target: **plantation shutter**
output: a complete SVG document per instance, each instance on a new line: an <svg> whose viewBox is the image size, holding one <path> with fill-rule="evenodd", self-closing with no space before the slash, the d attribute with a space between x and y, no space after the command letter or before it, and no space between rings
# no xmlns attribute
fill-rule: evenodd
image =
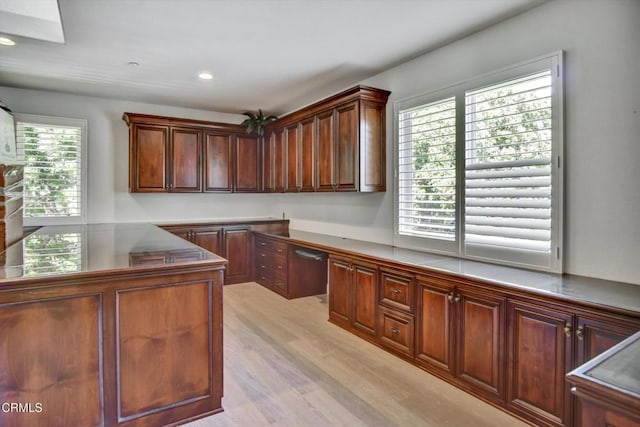
<svg viewBox="0 0 640 427"><path fill-rule="evenodd" d="M493 86L466 92L465 111L464 239L465 253L472 255L479 255L491 251L507 250L530 257L549 258L551 250L552 192L552 85L551 69Z"/></svg>
<svg viewBox="0 0 640 427"><path fill-rule="evenodd" d="M24 180L24 214L26 218L39 217L43 218L80 217L82 213L82 126L66 126L35 122L17 121L16 131L17 137L17 150L18 158L25 163Z"/></svg>
<svg viewBox="0 0 640 427"><path fill-rule="evenodd" d="M399 146L398 189L399 193L398 224L399 233L403 235L426 237L453 241L456 237L456 127L456 111L455 98L454 97L399 112Z"/></svg>

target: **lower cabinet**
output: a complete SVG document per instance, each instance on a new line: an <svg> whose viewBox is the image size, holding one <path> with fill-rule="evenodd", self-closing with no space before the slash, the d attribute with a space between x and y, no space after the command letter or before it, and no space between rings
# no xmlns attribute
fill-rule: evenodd
<svg viewBox="0 0 640 427"><path fill-rule="evenodd" d="M252 235L250 227L224 227L223 231L224 251L224 257L227 258L228 262L225 274L225 284L241 283L251 281L252 279L252 250Z"/></svg>
<svg viewBox="0 0 640 427"><path fill-rule="evenodd" d="M162 228L211 252L227 259L228 263L225 270L225 284L229 284L246 282L252 280L252 258L251 254L252 244L251 242L252 238L251 228L247 226L227 226L191 225L189 226L163 226Z"/></svg>
<svg viewBox="0 0 640 427"><path fill-rule="evenodd" d="M288 258L287 243L263 236L255 236L255 280L260 284L286 297L288 290Z"/></svg>
<svg viewBox="0 0 640 427"><path fill-rule="evenodd" d="M377 294L378 270L376 265L357 259L335 256L329 256L329 318L332 322L365 336L376 337L377 327Z"/></svg>
<svg viewBox="0 0 640 427"><path fill-rule="evenodd" d="M572 367L571 354L571 326L572 318L570 313L549 309L544 307L517 301L509 302L509 365L508 404L510 409L524 417L548 425L563 425L569 421L570 410L568 388L565 382L565 375Z"/></svg>
<svg viewBox="0 0 640 427"><path fill-rule="evenodd" d="M379 264L373 260L331 255L329 263L329 320L441 378L535 425L552 426L581 425L577 414L586 412L571 394L565 376L568 372L640 330L640 319L582 307L577 304L562 304L552 299L475 282L467 279Z"/></svg>
<svg viewBox="0 0 640 427"><path fill-rule="evenodd" d="M568 382L565 377L568 372L591 359L630 336L640 328L640 323L598 313L584 313L580 311L522 301L509 301L509 339L508 348L509 358L508 405L511 410L528 419L546 425L577 425L577 414L581 412L579 405L571 394Z"/></svg>
<svg viewBox="0 0 640 427"><path fill-rule="evenodd" d="M493 294L474 287L435 277L417 276L417 308L416 363L440 375L454 379L473 389L476 394L481 394L494 401L504 401L505 359L504 345L505 339L505 314L506 298L498 294Z"/></svg>

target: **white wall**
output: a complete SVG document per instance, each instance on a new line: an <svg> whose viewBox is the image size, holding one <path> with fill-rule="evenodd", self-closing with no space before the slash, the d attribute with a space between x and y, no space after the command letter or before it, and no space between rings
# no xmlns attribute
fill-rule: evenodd
<svg viewBox="0 0 640 427"><path fill-rule="evenodd" d="M454 84L484 73L561 49L565 51L565 151L566 157L565 178L565 270L570 273L640 284L640 192L637 187L640 180L640 95L640 0L554 0L535 9L377 75L362 83L393 91L388 106L388 192L380 194L200 194L129 194L127 190L128 168L128 133L121 116L124 111L238 123L242 116L181 108L0 87L0 98L16 112L84 118L89 121L89 222L99 222L201 220L216 218L282 216L283 211L295 228L385 243L393 241L393 105L394 101Z"/></svg>
<svg viewBox="0 0 640 427"><path fill-rule="evenodd" d="M640 0L554 0L530 11L368 79L363 83L393 91L388 106L388 141L392 141L393 105L395 101L448 86L500 68L559 50L565 50L565 271L574 274L604 278L640 284L640 90ZM388 193L382 204L390 207L393 202L393 195ZM388 158L393 158L393 142L388 147ZM390 212L386 221L391 224L393 220ZM388 173L391 178L392 168L390 164Z"/></svg>

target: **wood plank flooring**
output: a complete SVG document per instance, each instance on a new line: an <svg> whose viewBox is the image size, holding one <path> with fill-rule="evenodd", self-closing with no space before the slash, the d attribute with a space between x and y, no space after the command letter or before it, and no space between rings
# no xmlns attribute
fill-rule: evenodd
<svg viewBox="0 0 640 427"><path fill-rule="evenodd" d="M289 301L254 283L228 285L224 289L224 412L186 424L190 427L265 426L457 426L471 427L520 426L526 425L516 419L329 323L326 296L308 297Z"/></svg>

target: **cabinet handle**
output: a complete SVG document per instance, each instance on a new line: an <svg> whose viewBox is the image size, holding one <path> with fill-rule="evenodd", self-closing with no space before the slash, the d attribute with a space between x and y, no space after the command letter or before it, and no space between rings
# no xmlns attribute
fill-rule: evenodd
<svg viewBox="0 0 640 427"><path fill-rule="evenodd" d="M454 301L454 297L452 292L448 294L447 297L450 303Z"/></svg>
<svg viewBox="0 0 640 427"><path fill-rule="evenodd" d="M400 290L399 289L394 287L395 288L391 288L391 292L394 293L400 293Z"/></svg>
<svg viewBox="0 0 640 427"><path fill-rule="evenodd" d="M579 326L575 333L577 337L579 340L583 340L584 336L584 330L583 326Z"/></svg>
<svg viewBox="0 0 640 427"><path fill-rule="evenodd" d="M264 242L260 242L261 247L262 246L266 246L268 244Z"/></svg>
<svg viewBox="0 0 640 427"><path fill-rule="evenodd" d="M570 337L572 333L572 329L571 326L567 325L565 325L564 328L564 332L567 337Z"/></svg>
<svg viewBox="0 0 640 427"><path fill-rule="evenodd" d="M459 294L455 296L454 301L456 303L460 302L461 298Z"/></svg>
<svg viewBox="0 0 640 427"><path fill-rule="evenodd" d="M284 267L282 265L278 265L277 268L277 269L281 269Z"/></svg>
<svg viewBox="0 0 640 427"><path fill-rule="evenodd" d="M393 327L391 328L390 329L391 333L396 334L400 333L399 332L399 329L398 329L394 327Z"/></svg>

